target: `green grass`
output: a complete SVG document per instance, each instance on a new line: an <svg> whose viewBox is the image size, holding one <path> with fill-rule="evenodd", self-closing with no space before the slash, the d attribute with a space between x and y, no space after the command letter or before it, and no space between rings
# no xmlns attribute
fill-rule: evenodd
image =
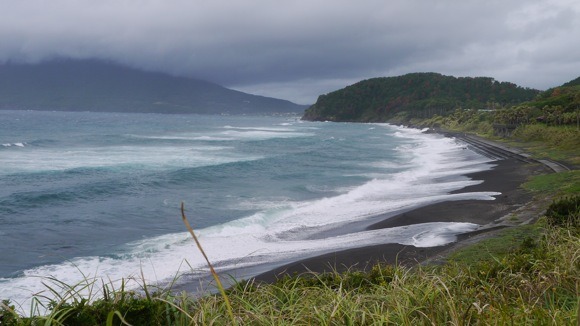
<svg viewBox="0 0 580 326"><path fill-rule="evenodd" d="M580 167L580 151L576 148L580 148L580 144L576 147L562 147L551 144L544 141L524 141L514 138L507 139L503 138L494 138L494 140L503 142L512 147L520 148L537 159L550 159L562 162L574 167Z"/></svg>
<svg viewBox="0 0 580 326"><path fill-rule="evenodd" d="M531 246L535 245L536 240L541 236L543 228L539 225L535 224L533 225L525 225L507 228L500 231L493 237L481 241L466 248L450 254L448 258L448 262L470 265L480 262L494 260L521 248L524 246Z"/></svg>
<svg viewBox="0 0 580 326"><path fill-rule="evenodd" d="M464 325L472 324L492 325L575 325L578 321L580 278L580 233L579 229L554 228L546 226L534 231L534 242L521 245L491 259L466 263L453 262L439 267L407 267L377 265L368 273L353 271L343 273L311 274L283 278L273 285L242 281L226 292L232 306L235 321L241 325ZM91 302L79 300L69 303L55 302L49 315L25 318L13 313L6 303L0 310L0 325L119 325L123 323L139 325L229 325L233 322L228 315L228 309L223 296L209 294L200 298L192 298L185 293L175 294L165 291L143 296L117 289L109 292L106 297Z"/></svg>
<svg viewBox="0 0 580 326"><path fill-rule="evenodd" d="M523 184L523 187L538 194L546 194L567 195L580 194L580 170L575 170L573 171L535 176L529 181Z"/></svg>
<svg viewBox="0 0 580 326"><path fill-rule="evenodd" d="M563 162L573 166L580 166L580 131L574 127L568 126L548 126L541 124L530 124L521 126L516 129L511 137L496 139L497 140L505 141L508 145L520 148L529 153L534 157L540 159L550 159Z"/></svg>
<svg viewBox="0 0 580 326"><path fill-rule="evenodd" d="M522 141L530 142L537 141L543 142L553 147L564 149L577 149L580 144L580 131L574 126L549 126L537 123L538 124L528 124L519 126L513 133L513 137Z"/></svg>

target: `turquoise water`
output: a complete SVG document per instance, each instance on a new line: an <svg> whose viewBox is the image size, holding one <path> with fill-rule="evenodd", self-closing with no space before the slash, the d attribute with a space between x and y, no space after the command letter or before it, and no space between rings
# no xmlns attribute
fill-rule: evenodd
<svg viewBox="0 0 580 326"><path fill-rule="evenodd" d="M497 193L469 193L450 195L451 191L481 182L467 178L465 174L491 168L490 160L469 150L455 140L417 130L383 124L303 122L296 117L263 117L11 111L0 111L0 291L2 297L24 302L33 294L43 290L42 277L53 276L72 285L86 276L106 277L113 280L144 274L149 282L165 282L180 272L191 273L203 272L203 263L181 221L179 206L184 201L188 217L210 257L219 269L239 268L261 264L286 262L331 251L381 243L397 243L427 246L441 245L455 240L455 234L475 229L476 225L465 223L435 223L367 232L351 226L371 223L380 214L390 214L436 202L465 199L492 200ZM350 233L338 232L348 225Z"/></svg>

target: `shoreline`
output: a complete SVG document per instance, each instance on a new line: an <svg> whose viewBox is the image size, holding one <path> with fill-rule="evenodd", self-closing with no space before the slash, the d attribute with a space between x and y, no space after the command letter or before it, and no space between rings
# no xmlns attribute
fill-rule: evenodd
<svg viewBox="0 0 580 326"><path fill-rule="evenodd" d="M530 176L552 172L550 168L541 162L531 161L525 154L509 152L499 158L496 151L506 149L497 147L492 142L479 144L475 150L499 159L491 163L497 165L490 170L469 174L466 176L484 182L467 187L450 193L489 191L502 192L492 201L466 200L441 202L421 207L395 215L381 215L376 217L376 222L367 227L368 230L387 228L430 222L465 222L479 224L479 228L474 231L458 235L456 241L442 246L432 247L415 247L410 245L390 244L383 244L344 250L328 253L286 264L249 278L254 281L271 283L282 277L310 273L343 272L348 270L367 271L376 263L396 264L411 266L424 263L436 263L442 260L444 256L456 248L479 239L491 236L497 230L505 227L527 223L536 219L540 213L537 209L527 210L516 217L512 214L516 211L525 210L526 206L532 199L532 195L520 187ZM453 137L471 146L469 140L460 134L442 133L447 137Z"/></svg>

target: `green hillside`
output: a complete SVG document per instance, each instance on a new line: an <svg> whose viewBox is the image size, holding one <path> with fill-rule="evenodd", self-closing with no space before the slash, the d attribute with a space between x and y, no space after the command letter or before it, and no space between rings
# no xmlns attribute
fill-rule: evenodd
<svg viewBox="0 0 580 326"><path fill-rule="evenodd" d="M579 77L558 87L551 88L543 92L535 99L527 104L540 109L546 106L560 106L564 112L570 112L580 108L580 77Z"/></svg>
<svg viewBox="0 0 580 326"><path fill-rule="evenodd" d="M562 87L575 86L580 86L580 77L579 77L575 79L562 85Z"/></svg>
<svg viewBox="0 0 580 326"><path fill-rule="evenodd" d="M396 77L375 78L362 81L337 91L319 97L316 103L306 111L303 119L319 121L386 121L404 110L410 118L427 118L436 114L443 115L453 111L458 108L475 108L482 109L515 104L534 99L539 92L538 90L520 87L512 83L496 81L488 77L465 77L459 78L433 73L414 73Z"/></svg>
<svg viewBox="0 0 580 326"><path fill-rule="evenodd" d="M214 83L182 77L177 77L162 73L147 72L102 61L88 60L59 60L38 64L0 64L0 109L17 109L81 111L124 112L191 113L220 114L220 113L239 114L245 113L302 112L306 107L288 101L249 94L225 88Z"/></svg>

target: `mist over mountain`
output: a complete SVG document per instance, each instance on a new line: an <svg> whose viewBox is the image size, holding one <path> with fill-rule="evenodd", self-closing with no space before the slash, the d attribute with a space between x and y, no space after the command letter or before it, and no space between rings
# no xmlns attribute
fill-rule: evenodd
<svg viewBox="0 0 580 326"><path fill-rule="evenodd" d="M297 104L284 100L249 94L234 90L206 81L183 77L177 77L164 73L143 71L109 62L93 60L66 60L62 59L35 64L17 64L8 62L0 65L0 109L19 110L40 110L73 111L165 113L230 114L279 113L303 112L307 106Z"/></svg>

